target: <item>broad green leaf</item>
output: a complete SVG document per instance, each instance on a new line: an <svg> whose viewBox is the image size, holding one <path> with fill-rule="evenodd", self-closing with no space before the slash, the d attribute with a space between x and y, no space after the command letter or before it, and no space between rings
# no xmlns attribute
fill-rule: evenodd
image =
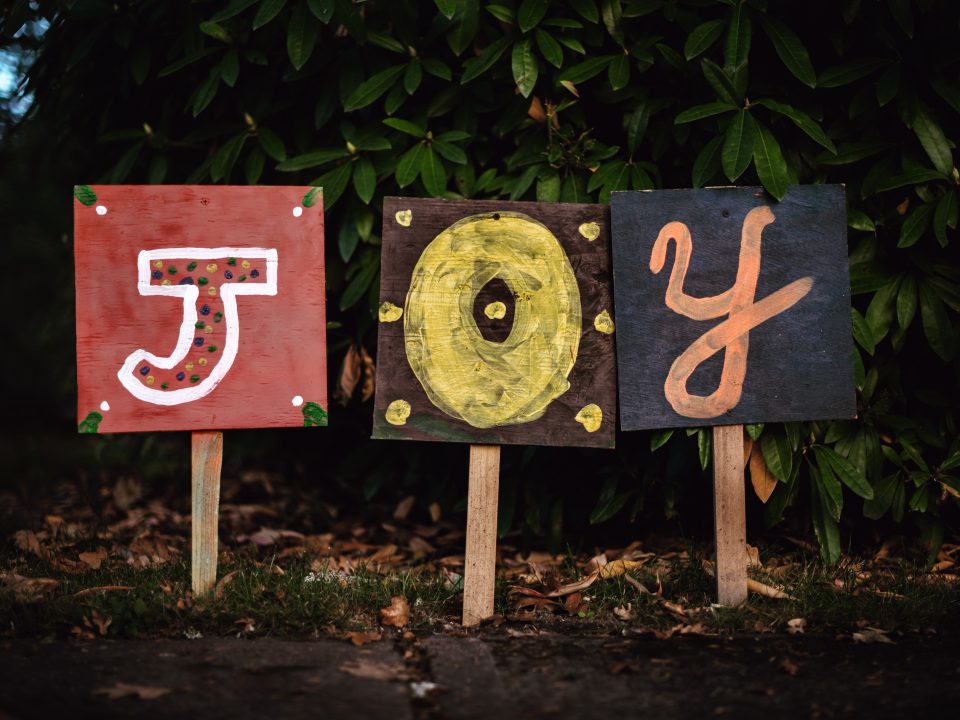
<svg viewBox="0 0 960 720"><path fill-rule="evenodd" d="M636 152L638 145L645 135L649 122L650 113L648 104L643 102L627 117L627 125L628 149L631 155Z"/></svg>
<svg viewBox="0 0 960 720"><path fill-rule="evenodd" d="M811 88L816 85L816 75L807 51L800 39L786 24L766 14L760 14L760 20L762 28L773 45L778 56L790 72L800 81Z"/></svg>
<svg viewBox="0 0 960 720"><path fill-rule="evenodd" d="M949 189L945 195L937 202L933 223L934 233L941 247L945 248L948 243L947 228L956 229L958 217L958 211L957 194L955 190Z"/></svg>
<svg viewBox="0 0 960 720"><path fill-rule="evenodd" d="M625 53L617 56L613 59L608 67L608 77L613 90L620 90L628 85L630 77L630 67L629 58Z"/></svg>
<svg viewBox="0 0 960 720"><path fill-rule="evenodd" d="M839 530L838 524L831 514L823 498L823 491L817 481L812 484L811 493L811 515L820 550L822 560L828 565L833 565L839 560L841 553Z"/></svg>
<svg viewBox="0 0 960 720"><path fill-rule="evenodd" d="M896 305L897 318L899 326L905 330L910 326L914 318L918 304L918 291L916 278L910 274L904 274L897 296Z"/></svg>
<svg viewBox="0 0 960 720"><path fill-rule="evenodd" d="M652 432L650 440L650 451L652 452L658 449L668 442L675 432L673 429L668 429L664 430L659 430Z"/></svg>
<svg viewBox="0 0 960 720"><path fill-rule="evenodd" d="M688 61L698 56L707 50L723 35L724 20L712 20L699 25L691 31L686 40L684 46L684 56Z"/></svg>
<svg viewBox="0 0 960 720"><path fill-rule="evenodd" d="M316 19L310 14L304 4L297 4L291 14L287 29L287 51L289 59L296 70L300 70L306 63L312 54L316 43L317 35Z"/></svg>
<svg viewBox="0 0 960 720"><path fill-rule="evenodd" d="M541 54L547 62L559 69L562 65L563 59L563 53L562 48L558 42L548 33L542 29L538 28L535 34L536 42Z"/></svg>
<svg viewBox="0 0 960 720"><path fill-rule="evenodd" d="M724 102L713 102L695 106L683 111L677 115L674 121L675 124L681 124L691 122L736 110L738 109L736 105Z"/></svg>
<svg viewBox="0 0 960 720"><path fill-rule="evenodd" d="M203 110L207 108L216 96L220 82L220 75L218 69L214 68L208 75L196 92L194 96L192 110L193 117L197 117Z"/></svg>
<svg viewBox="0 0 960 720"><path fill-rule="evenodd" d="M506 5L490 4L485 7L485 8L489 13L502 22L512 25L516 25L515 9Z"/></svg>
<svg viewBox="0 0 960 720"><path fill-rule="evenodd" d="M427 73L444 80L449 81L452 79L452 72L446 64L438 60L430 58L426 58L421 60L423 68Z"/></svg>
<svg viewBox="0 0 960 720"><path fill-rule="evenodd" d="M576 38L569 37L562 35L555 39L562 44L572 50L582 55L586 55L586 51L584 47Z"/></svg>
<svg viewBox="0 0 960 720"><path fill-rule="evenodd" d="M559 79L577 84L583 82L592 78L604 70L612 61L617 56L613 55L606 55L589 59L568 68L562 72Z"/></svg>
<svg viewBox="0 0 960 720"><path fill-rule="evenodd" d="M843 497L841 483L834 473L831 466L825 463L809 463L810 473L819 492L820 498L825 508L835 522L839 522L843 506Z"/></svg>
<svg viewBox="0 0 960 720"><path fill-rule="evenodd" d="M858 141L842 144L838 147L835 154L823 153L817 157L817 162L823 165L840 165L851 164L883 152L891 147L890 143L882 141L869 140L867 141Z"/></svg>
<svg viewBox="0 0 960 720"><path fill-rule="evenodd" d="M874 194L912 185L917 185L933 181L944 180L944 176L937 171L923 169L921 168L908 171L900 175L885 177L878 181L872 190Z"/></svg>
<svg viewBox="0 0 960 720"><path fill-rule="evenodd" d="M465 84L482 74L488 69L503 55L510 43L510 37L504 37L486 47L480 56L467 60L464 64L464 70L460 83Z"/></svg>
<svg viewBox="0 0 960 720"><path fill-rule="evenodd" d="M749 9L746 2L739 2L734 8L730 17L725 44L725 62L728 66L737 67L745 63L748 57L751 43L752 28Z"/></svg>
<svg viewBox="0 0 960 720"><path fill-rule="evenodd" d="M536 200L539 202L555 202L559 201L561 189L561 182L559 174L554 171L544 177L538 178L536 189Z"/></svg>
<svg viewBox="0 0 960 720"><path fill-rule="evenodd" d="M204 21L199 23L199 29L205 34L220 42L227 43L231 42L232 38L225 28L216 22L210 21Z"/></svg>
<svg viewBox="0 0 960 720"><path fill-rule="evenodd" d="M435 4L440 11L448 20L453 18L457 8L457 0L435 0Z"/></svg>
<svg viewBox="0 0 960 720"><path fill-rule="evenodd" d="M869 75L887 64L887 60L864 58L829 68L820 75L817 84L820 88L832 88L844 86Z"/></svg>
<svg viewBox="0 0 960 720"><path fill-rule="evenodd" d="M426 133L426 128L417 125L409 121L398 118L388 118L382 121L387 126L418 138L424 137Z"/></svg>
<svg viewBox="0 0 960 720"><path fill-rule="evenodd" d="M422 69L420 60L415 58L408 63L404 73L404 88L408 95L412 95L418 88L422 81Z"/></svg>
<svg viewBox="0 0 960 720"><path fill-rule="evenodd" d="M402 188L411 184L416 178L420 172L421 164L421 156L424 150L424 145L421 143L417 143L402 155L396 169L395 176L398 185Z"/></svg>
<svg viewBox="0 0 960 720"><path fill-rule="evenodd" d="M739 107L742 104L738 98L738 94L735 89L730 79L724 71L724 70L705 57L701 62L701 68L705 78L711 86L721 101L735 105Z"/></svg>
<svg viewBox="0 0 960 720"><path fill-rule="evenodd" d="M750 438L755 442L759 439L763 431L764 425L763 423L758 423L756 424L746 424L745 429Z"/></svg>
<svg viewBox="0 0 960 720"><path fill-rule="evenodd" d="M354 188L358 196L365 204L369 204L374 194L376 187L376 172L372 162L367 157L361 157L355 164L352 175Z"/></svg>
<svg viewBox="0 0 960 720"><path fill-rule="evenodd" d="M877 290L868 307L865 318L872 330L875 343L879 343L888 333L893 319L896 294L899 288L899 278L894 278Z"/></svg>
<svg viewBox="0 0 960 720"><path fill-rule="evenodd" d="M517 12L517 23L521 31L525 33L534 28L543 18L548 8L549 4L549 0L523 0Z"/></svg>
<svg viewBox="0 0 960 720"><path fill-rule="evenodd" d="M764 188L779 201L783 199L787 192L789 177L788 169L779 144L770 131L762 124L756 122L757 128L753 151L754 162L758 176Z"/></svg>
<svg viewBox="0 0 960 720"><path fill-rule="evenodd" d="M876 342L873 336L872 330L861 313L855 308L851 308L852 316L852 326L853 336L856 342L871 356L874 354Z"/></svg>
<svg viewBox="0 0 960 720"><path fill-rule="evenodd" d="M692 168L692 183L694 187L703 187L720 169L723 137L718 135L708 142L697 155Z"/></svg>
<svg viewBox="0 0 960 720"><path fill-rule="evenodd" d="M325 210L329 210L344 192L349 182L352 170L352 163L344 162L344 163L322 175L309 184L321 188L323 197Z"/></svg>
<svg viewBox="0 0 960 720"><path fill-rule="evenodd" d="M260 1L258 0L231 0L231 2L224 8L216 13L211 17L211 21L216 22L221 22L236 16L251 6Z"/></svg>
<svg viewBox="0 0 960 720"><path fill-rule="evenodd" d="M459 56L470 46L478 29L479 17L479 0L458 0L458 6L463 9L459 12L459 21L447 36L448 45L455 55Z"/></svg>
<svg viewBox="0 0 960 720"><path fill-rule="evenodd" d="M847 226L853 229L868 232L876 232L876 226L873 220L863 211L852 208L847 208Z"/></svg>
<svg viewBox="0 0 960 720"><path fill-rule="evenodd" d="M87 185L76 185L74 188L74 194L77 200L86 206L91 206L95 204L97 200L97 196L94 190Z"/></svg>
<svg viewBox="0 0 960 720"><path fill-rule="evenodd" d="M812 139L830 152L836 154L837 150L834 144L824 132L818 123L808 115L788 105L769 99L762 99L755 102L754 104L763 106L789 118L794 124Z"/></svg>
<svg viewBox="0 0 960 720"><path fill-rule="evenodd" d="M960 87L942 78L935 77L929 80L930 85L937 93L956 113L960 113Z"/></svg>
<svg viewBox="0 0 960 720"><path fill-rule="evenodd" d="M913 123L913 129L927 154L936 169L948 177L953 169L951 149L942 129L928 108L922 104L918 107Z"/></svg>
<svg viewBox="0 0 960 720"><path fill-rule="evenodd" d="M931 348L942 359L948 362L954 358L957 341L956 333L944 304L929 282L922 280L918 283L920 311L923 329Z"/></svg>
<svg viewBox="0 0 960 720"><path fill-rule="evenodd" d="M323 165L338 159L346 157L348 153L342 149L327 149L323 150L314 151L293 157L278 164L276 168L279 171L297 171Z"/></svg>
<svg viewBox="0 0 960 720"><path fill-rule="evenodd" d="M377 275L380 269L379 262L379 258L375 258L374 260L362 265L360 271L353 277L341 296L339 306L341 310L347 310L358 302L366 294Z"/></svg>
<svg viewBox="0 0 960 720"><path fill-rule="evenodd" d="M335 4L335 0L307 0L308 7L313 15L324 24L328 24L332 18L336 9Z"/></svg>
<svg viewBox="0 0 960 720"><path fill-rule="evenodd" d="M840 455L834 450L826 446L818 445L813 448L816 459L822 465L828 465L838 479L853 492L864 499L868 500L874 498L874 490L867 480L864 474L847 459Z"/></svg>
<svg viewBox="0 0 960 720"><path fill-rule="evenodd" d="M366 29L366 41L373 45L398 54L407 55L408 51L405 45L391 35Z"/></svg>
<svg viewBox="0 0 960 720"><path fill-rule="evenodd" d="M428 145L421 154L420 161L420 177L423 181L423 185L429 193L435 197L440 197L447 190L447 173L432 147Z"/></svg>
<svg viewBox="0 0 960 720"><path fill-rule="evenodd" d="M697 431L698 451L701 469L706 470L710 463L712 442L712 434L710 429L701 428Z"/></svg>
<svg viewBox="0 0 960 720"><path fill-rule="evenodd" d="M238 78L240 69L239 56L236 50L231 48L225 54L220 64L220 72L221 78L229 87L234 87Z"/></svg>
<svg viewBox="0 0 960 720"><path fill-rule="evenodd" d="M864 516L870 519L877 520L881 518L890 508L894 498L894 493L899 482L897 474L893 474L882 478L874 489L874 496L871 500L864 502L863 512Z"/></svg>
<svg viewBox="0 0 960 720"><path fill-rule="evenodd" d="M728 127L724 137L723 147L721 153L721 162L724 172L730 181L734 181L742 175L749 165L753 155L756 134L756 124L747 110L739 110Z"/></svg>
<svg viewBox="0 0 960 720"><path fill-rule="evenodd" d="M347 99L343 108L346 113L368 106L390 89L406 69L404 65L394 66L375 74L360 84Z"/></svg>
<svg viewBox="0 0 960 720"><path fill-rule="evenodd" d="M462 149L453 144L435 137L431 144L434 150L442 157L449 161L459 165L467 164L467 157Z"/></svg>
<svg viewBox="0 0 960 720"><path fill-rule="evenodd" d="M592 24L598 23L600 17L594 0L569 0L569 3L577 13L581 15L585 19Z"/></svg>
<svg viewBox="0 0 960 720"><path fill-rule="evenodd" d="M284 7L287 0L263 0L254 18L252 28L256 30L265 25L275 18Z"/></svg>
<svg viewBox="0 0 960 720"><path fill-rule="evenodd" d="M340 224L340 228L338 234L338 248L341 258L347 263L353 255L359 243L360 238L353 223L345 222Z"/></svg>
<svg viewBox="0 0 960 720"><path fill-rule="evenodd" d="M265 164L265 156L261 148L255 147L248 155L244 169L245 180L248 185L253 185L257 184L261 177ZM163 179L156 181L159 183Z"/></svg>
<svg viewBox="0 0 960 720"><path fill-rule="evenodd" d="M211 178L214 182L218 182L223 179L228 179L231 171L239 157L242 148L248 135L245 131L234 136L221 147L214 156L211 165Z"/></svg>
<svg viewBox="0 0 960 720"><path fill-rule="evenodd" d="M794 462L792 450L784 432L780 427L766 428L760 438L760 445L767 467L777 479L784 483L789 482L793 471Z"/></svg>
<svg viewBox="0 0 960 720"><path fill-rule="evenodd" d="M211 47L190 54L160 69L157 74L158 78L166 77L202 59L211 55L223 51L218 47Z"/></svg>
<svg viewBox="0 0 960 720"><path fill-rule="evenodd" d="M532 48L532 41L529 37L513 45L512 56L512 70L514 79L520 92L523 97L529 97L535 86L539 70L537 61Z"/></svg>
<svg viewBox="0 0 960 720"><path fill-rule="evenodd" d="M285 148L283 143L279 136L270 129L263 127L257 127L257 139L260 146L267 155L278 162L284 162L287 158Z"/></svg>

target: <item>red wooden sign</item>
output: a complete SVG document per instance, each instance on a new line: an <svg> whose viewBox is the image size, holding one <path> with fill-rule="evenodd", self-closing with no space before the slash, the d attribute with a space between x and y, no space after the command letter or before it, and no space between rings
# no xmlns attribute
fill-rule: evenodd
<svg viewBox="0 0 960 720"><path fill-rule="evenodd" d="M75 236L79 431L108 432L326 425L326 365L322 195L319 189L294 187L121 186L78 186L75 191Z"/></svg>

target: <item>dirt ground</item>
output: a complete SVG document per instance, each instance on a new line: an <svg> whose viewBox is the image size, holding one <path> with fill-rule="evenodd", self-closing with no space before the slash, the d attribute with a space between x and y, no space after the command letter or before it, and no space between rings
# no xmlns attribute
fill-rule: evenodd
<svg viewBox="0 0 960 720"><path fill-rule="evenodd" d="M960 644L955 636L933 632L889 635L886 640L856 641L849 635L809 635L675 636L665 640L632 634L576 635L510 625L468 633L449 627L395 635L360 647L336 639L301 640L213 638L138 641L48 642L33 640L0 640L0 718L99 717L363 718L422 719L602 717L730 718L901 718L960 704Z"/></svg>

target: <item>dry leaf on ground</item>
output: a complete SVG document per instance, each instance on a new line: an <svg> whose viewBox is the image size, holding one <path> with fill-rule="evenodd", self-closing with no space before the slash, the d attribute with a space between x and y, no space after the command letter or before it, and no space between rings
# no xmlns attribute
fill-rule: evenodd
<svg viewBox="0 0 960 720"><path fill-rule="evenodd" d="M619 606L614 608L613 613L619 620L628 621L633 620L635 616L632 609L632 603L627 603L627 606Z"/></svg>
<svg viewBox="0 0 960 720"><path fill-rule="evenodd" d="M339 671L355 677L376 680L388 681L396 679L399 675L397 666L364 659L358 660L345 663L339 667Z"/></svg>
<svg viewBox="0 0 960 720"><path fill-rule="evenodd" d="M889 638L885 631L877 628L865 627L862 631L852 633L853 642L868 643L895 644L893 640Z"/></svg>
<svg viewBox="0 0 960 720"><path fill-rule="evenodd" d="M399 628L404 626L409 622L410 609L406 599L401 596L395 596L391 598L391 604L380 610L381 620L382 624Z"/></svg>
<svg viewBox="0 0 960 720"><path fill-rule="evenodd" d="M101 566L104 560L106 560L108 556L108 551L102 547L92 552L83 552L79 554L79 560L88 566L92 570L98 570Z"/></svg>
<svg viewBox="0 0 960 720"><path fill-rule="evenodd" d="M142 700L155 700L168 694L172 691L168 688L152 686L143 686L118 682L113 687L105 688L100 688L93 691L94 695L104 695L110 699L114 700L132 696Z"/></svg>
<svg viewBox="0 0 960 720"><path fill-rule="evenodd" d="M804 633L807 622L805 618L794 618L787 621L787 632L792 635Z"/></svg>
<svg viewBox="0 0 960 720"><path fill-rule="evenodd" d="M345 636L352 644L359 647L371 642L381 641L382 633L379 631L374 631L360 632L352 631L346 633Z"/></svg>
<svg viewBox="0 0 960 720"><path fill-rule="evenodd" d="M31 603L36 602L59 586L59 581L51 578L29 578L13 573L6 573L0 576L7 589L13 592L16 600L22 603Z"/></svg>

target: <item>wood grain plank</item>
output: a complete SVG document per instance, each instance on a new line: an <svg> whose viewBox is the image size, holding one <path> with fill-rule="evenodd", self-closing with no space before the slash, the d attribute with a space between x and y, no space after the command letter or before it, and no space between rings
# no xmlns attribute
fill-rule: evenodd
<svg viewBox="0 0 960 720"><path fill-rule="evenodd" d="M218 515L223 448L223 432L196 431L192 433L192 588L195 596L206 594L214 588L217 571L218 533Z"/></svg>
<svg viewBox="0 0 960 720"><path fill-rule="evenodd" d="M496 445L471 445L470 450L463 609L463 625L468 627L477 625L483 620L493 615L496 571L497 517L498 510L500 447Z"/></svg>
<svg viewBox="0 0 960 720"><path fill-rule="evenodd" d="M738 425L714 426L712 434L714 473L714 505L717 597L720 604L734 607L743 604L747 599L747 565L743 425Z"/></svg>

